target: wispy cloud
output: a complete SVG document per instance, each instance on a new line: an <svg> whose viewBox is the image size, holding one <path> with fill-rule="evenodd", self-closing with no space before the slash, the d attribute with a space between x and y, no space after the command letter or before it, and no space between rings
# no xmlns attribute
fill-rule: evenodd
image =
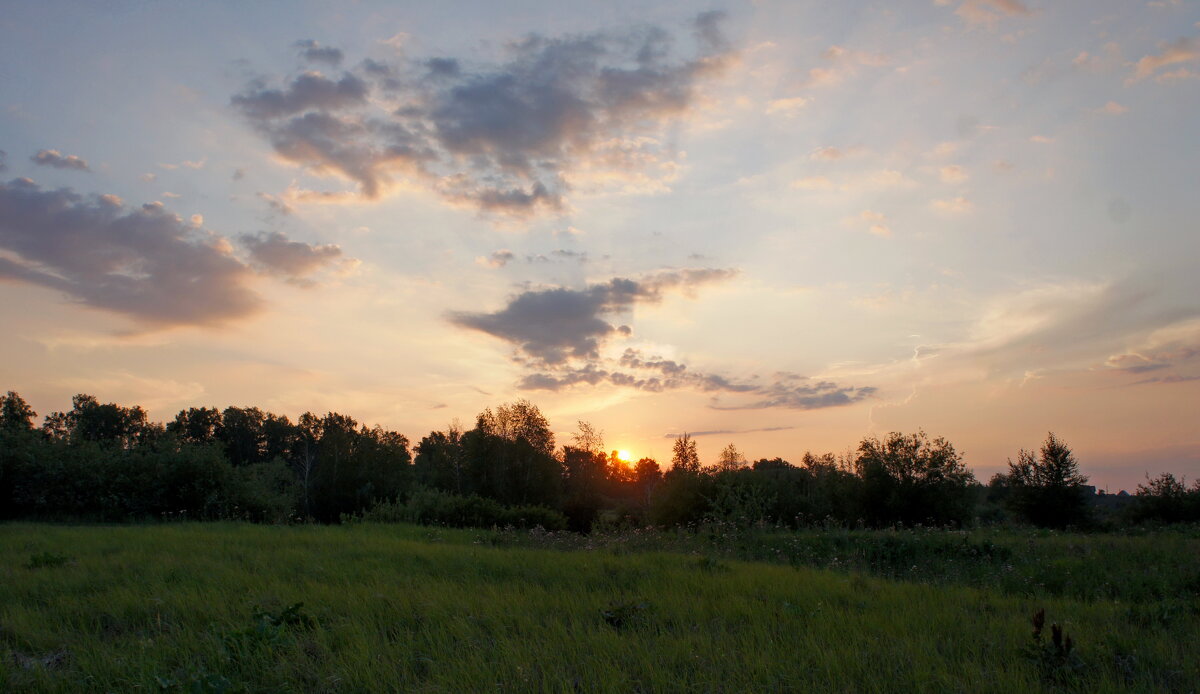
<svg viewBox="0 0 1200 694"><path fill-rule="evenodd" d="M1126 85L1130 85L1150 77L1162 68L1173 65L1200 62L1200 39L1193 37L1183 37L1172 42L1160 45L1161 52L1157 54L1147 55L1138 60L1134 68L1134 74L1127 78ZM1164 77L1169 73L1165 73L1157 77ZM1185 75L1190 73L1186 70L1182 70Z"/></svg>

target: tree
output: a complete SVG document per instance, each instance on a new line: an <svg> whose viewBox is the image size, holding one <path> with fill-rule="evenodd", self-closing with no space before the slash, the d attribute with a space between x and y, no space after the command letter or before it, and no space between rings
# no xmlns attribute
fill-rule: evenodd
<svg viewBox="0 0 1200 694"><path fill-rule="evenodd" d="M700 470L700 462L695 441L686 432L676 438L673 447L672 465L670 472L678 474L697 474Z"/></svg>
<svg viewBox="0 0 1200 694"><path fill-rule="evenodd" d="M923 431L909 435L893 431L883 442L873 437L861 440L855 464L856 472L862 481L862 516L876 525L926 523L959 525L970 521L972 506L971 485L975 478L962 461L962 457L947 440L939 437L931 441Z"/></svg>
<svg viewBox="0 0 1200 694"><path fill-rule="evenodd" d="M513 441L522 440L528 443L534 450L549 456L553 456L555 447L554 435L550 428L548 421L536 405L524 398L514 403L499 406L494 413L489 407L477 417L477 428L484 433Z"/></svg>
<svg viewBox="0 0 1200 694"><path fill-rule="evenodd" d="M13 391L8 391L5 396L0 396L0 430L11 432L20 431L33 431L33 423L36 413L20 395Z"/></svg>
<svg viewBox="0 0 1200 694"><path fill-rule="evenodd" d="M724 448L719 456L716 467L720 471L730 471L740 469L745 467L747 461L742 453L736 447L732 442Z"/></svg>
<svg viewBox="0 0 1200 694"><path fill-rule="evenodd" d="M175 435L183 442L193 444L208 444L218 440L222 430L222 419L221 412L217 408L191 407L178 412L174 420L166 425L166 431Z"/></svg>
<svg viewBox="0 0 1200 694"><path fill-rule="evenodd" d="M162 432L162 425L149 422L146 411L139 406L125 408L113 403L102 404L92 395L78 394L72 398L73 409L67 412L53 412L47 416L43 425L43 431L53 440L69 443L93 442L128 449L138 444L149 442Z"/></svg>
<svg viewBox="0 0 1200 694"><path fill-rule="evenodd" d="M414 464L418 482L440 490L461 495L465 493L463 468L462 431L453 424L446 432L434 431L417 443Z"/></svg>
<svg viewBox="0 0 1200 694"><path fill-rule="evenodd" d="M1189 489L1185 480L1177 479L1172 473L1162 473L1159 477L1151 479L1147 474L1147 484L1139 484L1131 505L1126 514L1133 522L1179 523L1200 521L1200 481L1194 482Z"/></svg>
<svg viewBox="0 0 1200 694"><path fill-rule="evenodd" d="M1007 476L1008 495L1006 500L1010 508L1022 519L1042 527L1062 527L1085 524L1091 520L1085 485L1088 478L1080 473L1078 463L1068 446L1050 431L1036 458L1032 451L1020 449L1016 463L1009 461L1009 472Z"/></svg>
<svg viewBox="0 0 1200 694"><path fill-rule="evenodd" d="M556 505L559 501L563 479L561 462L554 456L554 436L546 418L535 405L525 399L509 405L502 405L494 411L489 408L477 416L475 429L463 435L463 458L471 492L508 504L535 504Z"/></svg>
<svg viewBox="0 0 1200 694"><path fill-rule="evenodd" d="M603 431L597 429L588 422L580 420L578 423L578 432L572 435L574 444L573 448L594 453L598 453L604 450L604 442Z"/></svg>

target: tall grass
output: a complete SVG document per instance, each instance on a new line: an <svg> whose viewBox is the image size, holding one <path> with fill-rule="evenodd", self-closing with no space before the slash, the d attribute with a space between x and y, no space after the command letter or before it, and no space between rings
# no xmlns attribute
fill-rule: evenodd
<svg viewBox="0 0 1200 694"><path fill-rule="evenodd" d="M914 583L776 562L743 562L714 552L560 550L505 544L503 534L390 525L268 527L236 524L88 527L0 525L0 690L45 692L278 692L640 692L1195 691L1200 674L1195 658L1197 603L1176 598L1138 603ZM1031 647L1030 617L1040 609L1071 636L1077 665L1067 667ZM1129 538L1153 547L1159 537Z"/></svg>

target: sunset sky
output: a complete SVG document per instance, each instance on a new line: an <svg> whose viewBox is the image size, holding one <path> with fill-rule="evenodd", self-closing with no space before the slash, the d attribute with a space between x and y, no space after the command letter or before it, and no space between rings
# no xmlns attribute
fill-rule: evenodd
<svg viewBox="0 0 1200 694"><path fill-rule="evenodd" d="M1052 430L1071 445L1094 484L1132 490L1147 472L1200 476L1200 1L998 0L832 2L24 2L16 0L0 16L0 389L19 391L41 415L68 408L75 392L146 409L159 421L188 406L256 405L286 415L334 410L419 437L501 403L528 397L546 413L563 444L581 419L603 430L608 446L669 462L673 435L692 432L707 463L732 441L751 459L850 449L864 436L920 429L951 440L983 481Z"/></svg>

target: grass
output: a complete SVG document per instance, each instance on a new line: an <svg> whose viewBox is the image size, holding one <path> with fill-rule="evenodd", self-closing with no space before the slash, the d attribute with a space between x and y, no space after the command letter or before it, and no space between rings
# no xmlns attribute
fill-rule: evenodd
<svg viewBox="0 0 1200 694"><path fill-rule="evenodd" d="M740 538L654 534L618 541L616 535L590 538L374 525L279 527L213 523L107 527L13 524L0 526L0 690L19 692L1005 692L1017 691L1195 692L1200 674L1195 657L1200 609L1193 586L1200 539L1187 534L1135 537L998 535L990 541L1011 549L1005 574L1026 571L1025 554L1044 560L1074 545L1093 548L1066 554L1066 569L1133 588L1078 595L1034 579L1019 591L962 569L963 581L927 581L859 567L811 568L824 554L772 554L768 562L739 559L789 541L876 546L887 534L746 534ZM1144 567L1107 554L1110 543L1185 576L1144 586ZM929 557L947 552L940 543L962 543L959 534L928 534ZM922 546L917 534L898 545L905 562ZM1030 619L1044 608L1047 634L1035 640ZM1065 632L1052 642L1050 624Z"/></svg>

